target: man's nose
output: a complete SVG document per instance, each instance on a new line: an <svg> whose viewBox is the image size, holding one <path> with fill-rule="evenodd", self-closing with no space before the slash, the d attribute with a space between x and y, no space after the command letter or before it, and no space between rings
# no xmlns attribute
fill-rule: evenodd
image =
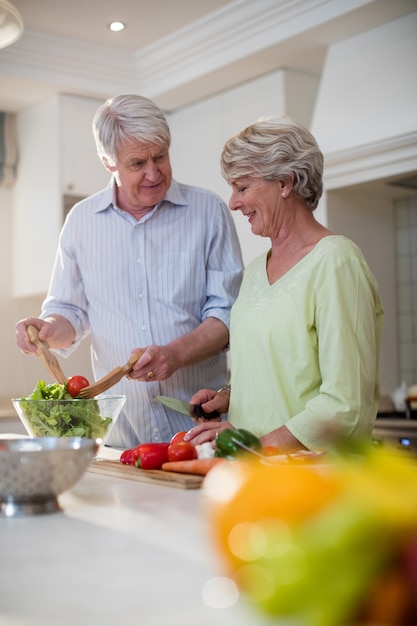
<svg viewBox="0 0 417 626"><path fill-rule="evenodd" d="M145 169L145 173L147 178L151 180L155 180L159 177L159 172L157 164L151 159L150 159L146 162Z"/></svg>

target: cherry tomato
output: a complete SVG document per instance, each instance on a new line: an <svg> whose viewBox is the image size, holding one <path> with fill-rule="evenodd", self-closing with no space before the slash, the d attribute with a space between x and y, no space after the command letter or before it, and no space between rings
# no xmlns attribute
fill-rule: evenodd
<svg viewBox="0 0 417 626"><path fill-rule="evenodd" d="M265 456L272 456L279 455L280 453L280 451L278 447L274 446L266 446L262 448L261 453Z"/></svg>
<svg viewBox="0 0 417 626"><path fill-rule="evenodd" d="M170 444L178 443L179 442L184 441L184 437L187 431L180 431L173 435L173 436L170 441Z"/></svg>
<svg viewBox="0 0 417 626"><path fill-rule="evenodd" d="M90 385L89 381L83 376L73 376L68 380L67 385L67 390L70 395L74 398L78 396L81 389Z"/></svg>
<svg viewBox="0 0 417 626"><path fill-rule="evenodd" d="M123 452L122 453L120 457L120 463L125 464L129 464L133 465L133 459L132 455L133 451L132 449L128 449Z"/></svg>
<svg viewBox="0 0 417 626"><path fill-rule="evenodd" d="M177 443L170 444L168 448L168 461L175 461L192 460L198 458L197 450L195 446L190 442L181 441Z"/></svg>

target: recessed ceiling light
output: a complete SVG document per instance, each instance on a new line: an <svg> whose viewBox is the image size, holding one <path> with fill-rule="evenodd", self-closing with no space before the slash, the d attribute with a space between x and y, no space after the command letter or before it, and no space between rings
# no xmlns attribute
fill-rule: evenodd
<svg viewBox="0 0 417 626"><path fill-rule="evenodd" d="M126 28L125 24L119 21L115 21L111 23L110 22L109 29L112 31L117 32L122 30Z"/></svg>

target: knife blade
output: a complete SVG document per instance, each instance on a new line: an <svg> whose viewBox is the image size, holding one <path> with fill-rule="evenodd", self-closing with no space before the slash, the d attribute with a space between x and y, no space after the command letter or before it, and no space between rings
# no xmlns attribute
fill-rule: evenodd
<svg viewBox="0 0 417 626"><path fill-rule="evenodd" d="M243 450L264 460L266 457L262 454L251 448L239 440L234 437L231 437L231 441L237 446Z"/></svg>
<svg viewBox="0 0 417 626"><path fill-rule="evenodd" d="M234 437L233 436L230 440L243 450L261 459L263 464L276 466L276 463L275 463L266 456L262 454L251 448Z"/></svg>
<svg viewBox="0 0 417 626"><path fill-rule="evenodd" d="M201 405L192 405L187 402L174 398L167 396L156 396L155 399L160 402L164 405L191 418L195 416L198 417L202 417L205 419L213 419L217 418L221 415L217 410L209 413L205 412L201 407ZM191 415L193 411L194 415Z"/></svg>

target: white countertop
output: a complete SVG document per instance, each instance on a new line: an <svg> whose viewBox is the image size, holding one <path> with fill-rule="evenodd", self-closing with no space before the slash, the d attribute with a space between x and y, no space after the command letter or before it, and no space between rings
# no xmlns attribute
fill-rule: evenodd
<svg viewBox="0 0 417 626"><path fill-rule="evenodd" d="M216 592L216 579L223 576L218 558L215 554L202 510L203 490L188 490L144 483L87 472L74 488L59 497L62 512L36 516L0 520L0 626L117 626L122 625L163 626L261 626L268 623L241 599L227 595L229 606L221 608L222 599Z"/></svg>

